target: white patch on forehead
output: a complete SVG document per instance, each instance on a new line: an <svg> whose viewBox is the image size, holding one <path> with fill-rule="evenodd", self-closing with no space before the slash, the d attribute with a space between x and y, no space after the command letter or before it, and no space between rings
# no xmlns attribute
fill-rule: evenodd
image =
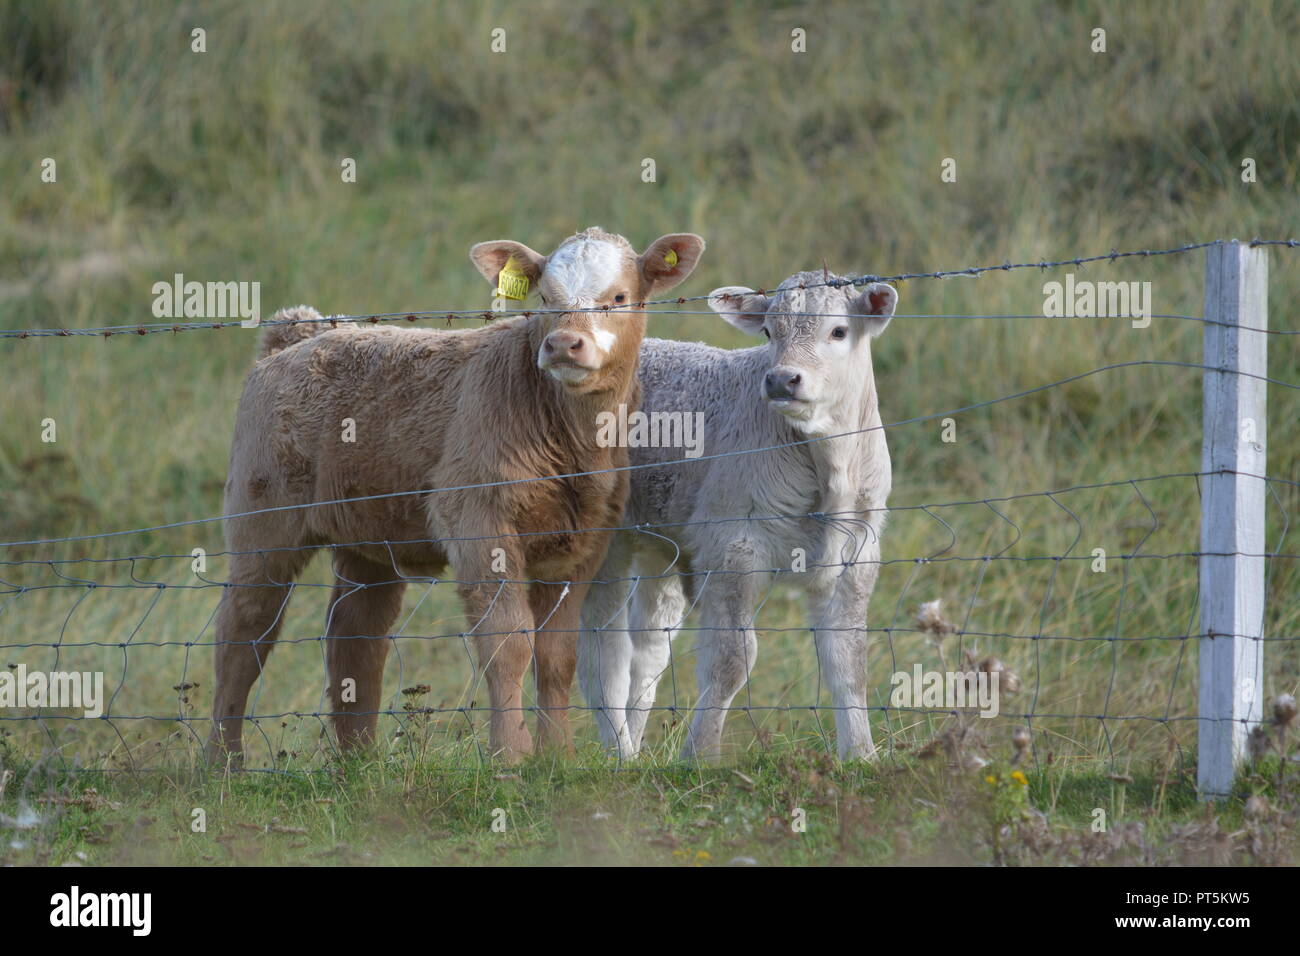
<svg viewBox="0 0 1300 956"><path fill-rule="evenodd" d="M580 238L564 244L550 257L540 281L552 298L561 299L568 305L590 305L618 279L622 272L624 264L623 251L621 247L607 240L588 238Z"/></svg>

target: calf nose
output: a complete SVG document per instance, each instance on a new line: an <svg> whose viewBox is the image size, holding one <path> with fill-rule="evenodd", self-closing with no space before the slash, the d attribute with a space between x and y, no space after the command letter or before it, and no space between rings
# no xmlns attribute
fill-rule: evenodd
<svg viewBox="0 0 1300 956"><path fill-rule="evenodd" d="M790 369L778 367L771 369L766 373L764 381L765 394L769 400L781 400L797 398L796 391L802 380L802 375L798 372Z"/></svg>
<svg viewBox="0 0 1300 956"><path fill-rule="evenodd" d="M566 357L576 358L582 355L584 347L584 342L582 336L572 331L561 330L550 333L544 341L543 350L545 354Z"/></svg>

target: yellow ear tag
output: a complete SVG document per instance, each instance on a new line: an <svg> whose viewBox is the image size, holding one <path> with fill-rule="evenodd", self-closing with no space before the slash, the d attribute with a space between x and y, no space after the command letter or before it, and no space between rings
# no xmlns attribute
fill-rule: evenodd
<svg viewBox="0 0 1300 956"><path fill-rule="evenodd" d="M517 268L512 256L498 275L498 287L496 291L496 295L513 300L522 301L526 299L529 291L530 283L529 277Z"/></svg>
<svg viewBox="0 0 1300 956"><path fill-rule="evenodd" d="M675 250L670 249L665 255L664 258L665 263L670 267L676 266L679 260Z"/></svg>

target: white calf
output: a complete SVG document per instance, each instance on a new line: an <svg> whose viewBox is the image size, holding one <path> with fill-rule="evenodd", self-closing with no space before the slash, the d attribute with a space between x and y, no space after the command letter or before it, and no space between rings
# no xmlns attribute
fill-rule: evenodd
<svg viewBox="0 0 1300 956"><path fill-rule="evenodd" d="M703 457L693 461L682 448L631 447L634 469L625 525L652 525L652 531L616 535L597 579L612 582L592 587L583 610L578 666L584 695L596 712L602 739L625 758L638 752L659 681L669 663L670 643L692 606L700 605L702 624L697 643L698 699L683 756L717 756L726 712L747 679L757 654L754 613L776 570L800 578L807 588L809 624L835 710L839 754L846 759L874 754L866 706L866 611L877 575L892 469L877 404L869 341L884 330L896 307L896 290L879 282L856 294L851 286L829 287L822 272L792 275L771 297L743 287L715 289L709 304L735 327L770 340L763 346L732 352L694 343L646 339L641 351L639 376L644 413L703 413ZM791 571L802 553L807 571ZM771 449L753 454L731 454L757 448Z"/></svg>

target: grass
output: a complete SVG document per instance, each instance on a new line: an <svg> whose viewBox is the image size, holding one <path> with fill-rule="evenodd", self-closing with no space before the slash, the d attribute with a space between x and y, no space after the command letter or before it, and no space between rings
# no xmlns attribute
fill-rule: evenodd
<svg viewBox="0 0 1300 956"><path fill-rule="evenodd" d="M377 3L351 10L322 2L116 6L3 1L0 32L13 54L0 67L0 329L94 327L151 321L152 284L180 272L193 280L260 280L264 311L301 301L342 313L487 306L487 290L465 257L472 242L509 235L541 249L594 222L644 243L667 231L699 231L710 246L683 295L733 283L767 287L799 269L897 273L1167 246L1213 238L1296 235L1300 68L1292 54L1300 13L1287 3L1153 5L880 3L867 19L857 5L677 5ZM485 703L459 635L465 624L447 587L409 589L403 636L389 666L385 756L341 772L312 712L323 710L322 588L301 588L257 699L262 731L250 731L250 766L295 773L197 779L189 769L210 703L212 616L223 574L220 522L4 552L8 561L179 555L130 563L2 566L0 663L105 671L115 721L2 721L3 758L29 792L75 799L88 784L121 809L65 806L20 859L214 859L289 860L345 843L382 861L459 860L683 862L672 850L780 861L892 862L941 858L946 815L968 813L956 790L928 796L910 757L953 728L952 718L881 714L875 730L896 752L879 770L823 766L828 731L805 705L824 702L793 584L775 581L753 683L729 723L728 746L752 793L731 773L669 765L681 728L666 714L652 726L653 769L608 773L595 755L525 768L516 782L477 761L480 718L454 709ZM938 418L890 429L895 494L871 616L873 704L887 704L890 673L996 655L1021 677L1022 690L984 732L1000 754L1023 712L1037 713L1029 797L1050 823L1075 833L1093 807L1118 805L1108 773L1132 777L1121 813L1164 835L1205 822L1188 789L1195 745L1197 563L1196 552L1199 504L1195 479L1126 480L1200 470L1200 372L1139 364L955 415L957 442L943 442ZM125 531L218 515L235 404L256 333L231 329L166 335L0 340L0 541ZM1201 360L1199 322L1157 318L1143 331L1124 321L961 317L1041 314L1046 275L1028 270L900 284L900 314L874 350L884 420L895 422L968 406L1119 362ZM1081 277L1152 282L1156 313L1200 316L1203 259L1199 253L1076 268ZM838 789L802 839L735 847L745 806L787 815L806 763ZM1295 390L1270 387L1269 474L1297 481ZM1300 631L1296 562L1271 560L1265 634L1284 638ZM1271 252L1270 325L1294 329L1300 281L1295 251ZM737 347L752 344L713 315L652 316L651 333ZM1277 484L1269 502L1268 548L1292 553L1298 488ZM1293 642L1268 644L1264 695L1298 692L1300 668ZM694 695L692 635L682 635L659 702L688 708ZM917 606L938 598L961 634L940 639L916 627ZM1300 353L1281 335L1270 340L1270 376L1300 382ZM507 840L482 831L484 809L515 799ZM996 503L907 509L1101 483L1114 485ZM207 837L177 836L192 804L213 809ZM112 826L104 844L77 838L80 812ZM909 849L871 843L877 826L908 834ZM280 814L310 834L251 832ZM1212 817L1227 833L1241 830L1239 801ZM972 844L951 859L992 861L992 848ZM808 30L808 53L789 53L792 28ZM193 548L212 554L203 579L190 570ZM1107 28L1108 53L1089 52L1095 25ZM15 818L20 784L12 782L0 810ZM303 581L328 584L328 568L317 558ZM193 27L207 29L207 53L189 51ZM507 53L488 50L495 26L507 29ZM357 183L340 181L342 158L357 159ZM957 159L958 182L940 182L943 158ZM1240 182L1244 156L1257 160L1258 182ZM43 158L56 159L58 182L40 181ZM656 159L657 182L641 182L643 158ZM576 715L584 747L594 739L588 716ZM57 442L40 441L44 419L57 422ZM683 841L659 847L639 829ZM142 807L159 822L134 831ZM856 817L840 803L874 800Z"/></svg>
<svg viewBox="0 0 1300 956"><path fill-rule="evenodd" d="M966 737L954 763L937 753L901 754L877 764L842 765L822 752L775 743L725 768L686 766L655 750L633 766L615 767L592 746L572 761L537 757L514 769L474 763L472 747L419 752L400 747L380 758L341 760L317 772L231 773L173 769L150 774L68 774L48 763L27 764L10 779L10 793L0 806L16 808L0 856L7 863L85 863L90 865L333 864L398 865L468 863L642 865L1053 865L1286 864L1297 859L1295 771L1272 759L1241 779L1239 799L1213 807L1197 802L1192 781L1171 762L1152 773L1122 774L1052 763L1024 772L1014 769L1013 748ZM956 768L978 750L995 758L973 773Z"/></svg>

